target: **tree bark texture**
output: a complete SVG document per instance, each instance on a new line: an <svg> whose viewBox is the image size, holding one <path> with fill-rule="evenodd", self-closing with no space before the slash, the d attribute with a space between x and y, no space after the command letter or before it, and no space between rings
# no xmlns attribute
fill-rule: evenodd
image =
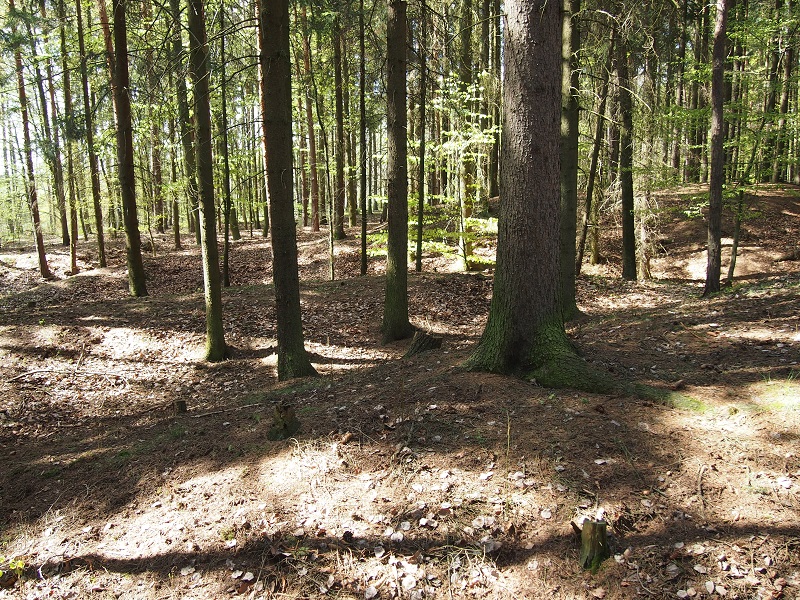
<svg viewBox="0 0 800 600"><path fill-rule="evenodd" d="M40 274L42 278L49 279L53 277L48 265L44 245L38 202L38 195L35 180L28 105L21 52L18 46L14 50L14 58L17 77L18 95L20 104L23 133L24 152L26 164L26 194L34 225L34 233L39 265ZM10 13L14 12L14 0L9 0Z"/></svg>
<svg viewBox="0 0 800 600"><path fill-rule="evenodd" d="M711 135L711 176L709 193L710 197L708 224L707 253L707 269L704 296L720 291L721 259L721 220L724 173L724 139L723 135L724 71L726 52L726 36L728 0L717 0L717 10L714 34L712 76L712 112Z"/></svg>
<svg viewBox="0 0 800 600"><path fill-rule="evenodd" d="M619 107L621 119L620 133L619 170L622 211L622 279L636 280L637 274L635 229L634 218L633 157L633 106L628 64L629 64L628 41L622 38L618 46L617 68L619 80L618 87Z"/></svg>
<svg viewBox="0 0 800 600"><path fill-rule="evenodd" d="M501 196L496 270L489 319L478 346L465 365L469 369L519 373L548 386L608 389L612 385L597 381L571 347L563 327L560 298L560 151L562 23L559 4L543 0L507 0L506 7L505 79L503 97L502 168L500 179Z"/></svg>
<svg viewBox="0 0 800 600"><path fill-rule="evenodd" d="M278 378L282 380L316 374L304 347L301 315L295 219L292 186L292 127L291 74L289 44L289 17L287 0L263 0L259 13L259 34L263 51L265 85L263 123L267 154L266 159L268 188L270 199L271 239L273 254L273 278L275 291L278 353Z"/></svg>
<svg viewBox="0 0 800 600"><path fill-rule="evenodd" d="M408 213L406 76L406 14L407 4L405 0L389 0L387 28L387 66L388 70L387 89L387 129L388 229L388 248L386 268L386 283L382 331L384 343L410 337L413 331L408 314L408 275L407 271L408 257Z"/></svg>
<svg viewBox="0 0 800 600"><path fill-rule="evenodd" d="M205 358L209 361L222 361L227 354L222 316L221 281L216 229L214 190L210 99L209 94L209 81L208 48L203 0L189 0L190 68L194 90L194 102L196 154L199 200L199 225L201 232L201 246L203 267L206 322L206 339Z"/></svg>
<svg viewBox="0 0 800 600"><path fill-rule="evenodd" d="M126 249L129 289L132 296L139 297L147 295L144 270L141 253L141 243L138 220L136 201L133 141L133 131L129 85L126 13L127 0L114 0L114 30L113 35L116 58L115 62L113 91L116 99L117 113L117 146L118 174L123 212L123 219L126 235Z"/></svg>

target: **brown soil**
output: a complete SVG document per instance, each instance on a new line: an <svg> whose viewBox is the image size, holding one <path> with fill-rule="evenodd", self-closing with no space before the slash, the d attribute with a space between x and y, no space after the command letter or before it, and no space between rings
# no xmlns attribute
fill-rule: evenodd
<svg viewBox="0 0 800 600"><path fill-rule="evenodd" d="M378 345L383 286L381 259L372 259L370 277L359 278L356 240L337 247L335 282L328 282L326 236L303 231L300 238L303 313L307 344L321 378L277 383L269 245L258 236L233 243L231 288L224 290L226 336L234 355L221 365L200 361L205 337L198 250L170 251L168 238L156 238L157 255L145 257L149 298L128 298L122 241L111 243L109 269L93 269L93 246L81 243L81 275L66 277L67 256L59 246L48 250L58 281L40 282L31 250L0 250L0 517L0 570L19 559L22 571L0 577L0 598L211 598L215 597L490 598L800 598L800 443L800 324L798 317L800 266L796 260L774 261L794 249L800 236L799 190L769 188L752 201L758 213L744 224L737 278L732 289L712 299L702 299L704 223L683 216L691 190L658 197L660 255L652 260L653 281L633 283L618 280L613 235L604 242L605 265L587 266L579 282L579 304L585 315L567 328L578 349L594 366L633 381L682 391L686 404L672 407L633 398L544 389L524 380L459 370L486 323L492 277L452 273L442 258L425 258L425 273L409 276L412 322L444 339L443 348L401 360L408 342ZM613 556L593 575L578 566L579 545L570 523L601 514L610 525ZM281 443L267 440L276 404L292 404L303 427L297 437ZM174 401L186 400L188 413L174 414Z"/></svg>

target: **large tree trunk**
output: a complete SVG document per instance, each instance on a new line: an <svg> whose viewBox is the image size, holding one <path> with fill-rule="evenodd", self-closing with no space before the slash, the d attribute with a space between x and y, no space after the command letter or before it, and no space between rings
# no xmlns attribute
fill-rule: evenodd
<svg viewBox="0 0 800 600"><path fill-rule="evenodd" d="M14 57L17 76L18 94L21 111L23 134L24 153L26 164L26 194L34 225L34 233L39 263L40 275L47 280L53 277L48 265L44 245L38 202L38 197L34 173L34 168L27 97L25 85L23 65L19 45L14 50ZM14 12L14 0L9 0L10 13Z"/></svg>
<svg viewBox="0 0 800 600"><path fill-rule="evenodd" d="M563 0L562 21L562 102L561 125L561 224L560 265L562 314L565 321L571 320L579 312L576 302L576 271L575 267L576 253L578 187L579 100L579 85L578 54L580 46L579 14L580 8L580 0Z"/></svg>
<svg viewBox="0 0 800 600"><path fill-rule="evenodd" d="M93 204L98 246L98 264L102 268L107 267L105 249L100 183L100 173L98 159L94 144L94 123L93 114L90 98L87 63L88 58L85 48L81 0L75 0L80 61L80 65L87 151L89 163Z"/></svg>
<svg viewBox="0 0 800 600"><path fill-rule="evenodd" d="M140 236L136 202L133 139L133 131L129 90L128 50L127 43L126 10L127 0L114 0L114 41L116 58L115 62L113 91L116 99L117 115L117 147L118 173L126 236L126 248L129 288L131 295L138 297L147 295L144 269L142 261Z"/></svg>
<svg viewBox="0 0 800 600"><path fill-rule="evenodd" d="M209 81L208 48L203 0L189 0L190 67L194 92L194 102L196 153L199 198L201 241L206 311L206 339L205 358L209 361L222 361L227 354L222 317L221 282L216 231L213 168Z"/></svg>
<svg viewBox="0 0 800 600"><path fill-rule="evenodd" d="M498 224L497 260L489 318L478 346L466 364L468 368L501 372L516 372L535 379L546 386L609 389L611 385L601 385L577 356L566 336L561 315L559 267L560 228L560 175L561 55L562 24L559 4L545 0L506 0L505 80L503 98L502 170L500 180L501 203Z"/></svg>
<svg viewBox="0 0 800 600"><path fill-rule="evenodd" d="M266 159L272 233L271 240L274 259L273 272L276 306L278 358L278 378L282 380L317 374L304 347L301 315L295 219L292 191L292 162L292 125L291 74L289 44L289 17L287 0L265 0L259 7L259 32L262 52L260 60L264 75L264 111L262 115L267 151Z"/></svg>
<svg viewBox="0 0 800 600"><path fill-rule="evenodd" d="M410 337L414 331L409 321L408 310L408 213L406 75L406 0L389 0L387 28L387 118L388 140L387 164L388 176L388 247L386 269L386 283L382 329L384 343Z"/></svg>
<svg viewBox="0 0 800 600"><path fill-rule="evenodd" d="M712 89L711 162L710 201L708 222L707 269L704 296L720 291L721 255L721 219L724 172L724 139L723 134L724 70L726 54L726 32L728 5L728 0L717 0L717 9L713 47Z"/></svg>

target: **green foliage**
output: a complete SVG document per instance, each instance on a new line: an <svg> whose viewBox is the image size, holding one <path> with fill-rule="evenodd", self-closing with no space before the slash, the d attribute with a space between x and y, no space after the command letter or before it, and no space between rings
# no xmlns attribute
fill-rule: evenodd
<svg viewBox="0 0 800 600"><path fill-rule="evenodd" d="M0 555L0 577L9 572L14 573L18 578L22 576L25 568L25 563L23 559L9 556Z"/></svg>

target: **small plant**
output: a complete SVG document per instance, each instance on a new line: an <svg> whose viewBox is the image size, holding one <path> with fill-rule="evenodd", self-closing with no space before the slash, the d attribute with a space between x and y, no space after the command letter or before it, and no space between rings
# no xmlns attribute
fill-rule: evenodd
<svg viewBox="0 0 800 600"><path fill-rule="evenodd" d="M14 573L17 578L21 577L25 567L25 563L22 559L0 555L0 578L7 573Z"/></svg>

